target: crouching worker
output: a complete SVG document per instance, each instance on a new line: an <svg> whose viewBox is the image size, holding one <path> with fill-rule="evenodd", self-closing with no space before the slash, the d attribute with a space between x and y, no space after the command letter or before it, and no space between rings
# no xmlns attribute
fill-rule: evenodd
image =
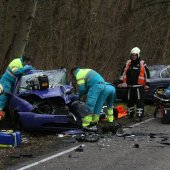
<svg viewBox="0 0 170 170"><path fill-rule="evenodd" d="M83 128L88 130L92 130L92 131L96 129L96 126L91 126L92 123L97 122L98 122L99 118L100 109L103 107L102 102L100 102L101 96L103 93L105 89L105 81L103 77L98 73L95 71L91 69L81 69L77 67L75 67L71 69L71 74L73 78L76 78L76 80L78 87L79 98L80 98L85 95L87 95L86 102L86 104L89 108L91 113L90 113L86 116L82 118L82 126Z"/></svg>
<svg viewBox="0 0 170 170"><path fill-rule="evenodd" d="M13 87L17 77L23 73L28 70L31 70L33 67L29 64L31 64L31 57L29 56L23 56L23 57L15 59L9 64L5 72L2 76L0 80L1 88L2 89L0 95L0 115L2 119L4 118L5 114L5 112L3 110L5 107L7 101L7 97L5 93L8 93L12 91L13 89Z"/></svg>

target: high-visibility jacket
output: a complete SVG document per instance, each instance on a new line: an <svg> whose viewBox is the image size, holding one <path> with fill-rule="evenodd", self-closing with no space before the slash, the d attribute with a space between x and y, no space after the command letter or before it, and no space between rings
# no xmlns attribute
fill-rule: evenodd
<svg viewBox="0 0 170 170"><path fill-rule="evenodd" d="M101 75L92 69L82 69L78 68L75 72L75 75L77 83L79 87L79 97L81 97L88 92L89 88L98 83L105 83L105 81Z"/></svg>
<svg viewBox="0 0 170 170"><path fill-rule="evenodd" d="M140 70L138 80L138 84L141 85L145 85L147 80L147 76L145 68L144 61L142 60L140 60ZM131 64L131 60L128 60L125 67L122 77L123 83L126 83L126 78L127 80L126 74Z"/></svg>
<svg viewBox="0 0 170 170"><path fill-rule="evenodd" d="M85 85L86 81L87 81L87 77L88 73L93 69L79 69L79 70L76 75L77 84L80 85Z"/></svg>
<svg viewBox="0 0 170 170"><path fill-rule="evenodd" d="M13 82L15 82L16 79L18 75L22 74L24 71L23 67L24 68L22 60L22 58L16 58L18 59L14 59L8 66L4 74L3 73L3 77Z"/></svg>

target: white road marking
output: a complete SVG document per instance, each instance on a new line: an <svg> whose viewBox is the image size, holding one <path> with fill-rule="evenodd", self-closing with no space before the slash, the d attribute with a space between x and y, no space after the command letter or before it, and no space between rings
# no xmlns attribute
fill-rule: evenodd
<svg viewBox="0 0 170 170"><path fill-rule="evenodd" d="M76 149L80 146L86 146L83 144L81 145L79 145L64 151L48 157L41 160L33 163L31 164L18 169L16 170L25 170L34 166L38 165L47 161L55 158L70 152ZM139 125L153 120L154 119L156 118L151 118L149 119L148 119L144 121L137 123L129 127L133 127L132 128Z"/></svg>
<svg viewBox="0 0 170 170"><path fill-rule="evenodd" d="M79 145L69 149L56 154L43 159L39 161L33 163L29 165L22 167L16 170L25 170L34 166L38 165L47 161L55 158L70 152L76 149L81 146L85 147L84 146L86 145L82 144L80 145Z"/></svg>
<svg viewBox="0 0 170 170"><path fill-rule="evenodd" d="M133 127L132 128L139 125L153 120L154 119L156 118L151 118L149 119L148 119L144 121L137 123L129 127Z"/></svg>

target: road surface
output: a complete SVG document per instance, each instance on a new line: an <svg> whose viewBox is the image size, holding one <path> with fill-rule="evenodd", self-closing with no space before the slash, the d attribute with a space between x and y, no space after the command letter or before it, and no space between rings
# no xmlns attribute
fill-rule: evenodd
<svg viewBox="0 0 170 170"><path fill-rule="evenodd" d="M76 152L73 147L77 147L80 143L74 145L69 148L57 153L53 153L53 155L49 155L40 159L41 158L23 164L9 169L18 169L22 170L26 169L37 170L51 170L55 169L60 170L114 170L112 169L119 170L166 170L170 169L170 144L170 125L165 125L161 124L159 119L152 119L146 122L136 125L131 128L126 129L129 135L125 137L111 136L105 136L105 138L100 138L99 142L91 143L86 142L83 148L83 152ZM165 144L162 143L165 142Z"/></svg>

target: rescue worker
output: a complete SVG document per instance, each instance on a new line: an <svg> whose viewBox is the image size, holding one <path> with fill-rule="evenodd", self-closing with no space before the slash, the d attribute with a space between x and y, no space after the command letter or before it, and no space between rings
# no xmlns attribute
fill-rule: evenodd
<svg viewBox="0 0 170 170"><path fill-rule="evenodd" d="M99 115L103 105L102 104L100 101L100 98L102 94L106 87L104 78L98 73L92 69L87 69L89 68L83 69L78 68L80 67L75 67L71 69L71 73L72 77L75 77L77 82L79 98L84 97L82 96L87 95L86 102L86 104L89 108L91 112L86 116L82 118L82 126L84 129L91 130L96 129L96 127L95 126L91 126L91 123L97 123L99 120Z"/></svg>
<svg viewBox="0 0 170 170"><path fill-rule="evenodd" d="M142 121L142 119L144 116L144 90L147 90L149 87L149 82L150 74L145 62L143 62L145 61L140 59L140 50L138 47L134 47L130 52L131 56L130 60L127 61L122 71L120 79L123 83L119 84L118 87L128 87L128 100L127 104L128 110L128 118L130 119L134 117L135 111L135 103L136 105L136 121Z"/></svg>
<svg viewBox="0 0 170 170"><path fill-rule="evenodd" d="M168 86L168 87L165 91L165 96L168 98L170 98L170 86Z"/></svg>
<svg viewBox="0 0 170 170"><path fill-rule="evenodd" d="M109 82L105 82L106 86L105 91L104 89L103 93L100 98L99 103L101 102L101 104L98 104L102 107L97 109L100 109L96 112L99 113L100 113L102 109L102 108L104 105L105 103L107 106L106 113L105 113L107 117L107 122L112 123L114 121L113 108L113 103L115 102L116 96L116 90L114 86L110 83Z"/></svg>
<svg viewBox="0 0 170 170"><path fill-rule="evenodd" d="M0 112L0 120L4 119L5 113L4 112ZM3 87L1 83L0 85L0 94L4 93L3 92Z"/></svg>
<svg viewBox="0 0 170 170"><path fill-rule="evenodd" d="M31 63L31 57L29 56L23 56L23 57L15 59L9 64L5 72L2 76L0 80L1 88L0 86L1 91L0 100L0 116L2 120L5 116L5 112L3 110L5 107L7 101L7 97L6 94L3 93L3 91L9 93L7 92L11 92L12 90L17 77L26 71L29 70L33 69L34 68L30 65Z"/></svg>

